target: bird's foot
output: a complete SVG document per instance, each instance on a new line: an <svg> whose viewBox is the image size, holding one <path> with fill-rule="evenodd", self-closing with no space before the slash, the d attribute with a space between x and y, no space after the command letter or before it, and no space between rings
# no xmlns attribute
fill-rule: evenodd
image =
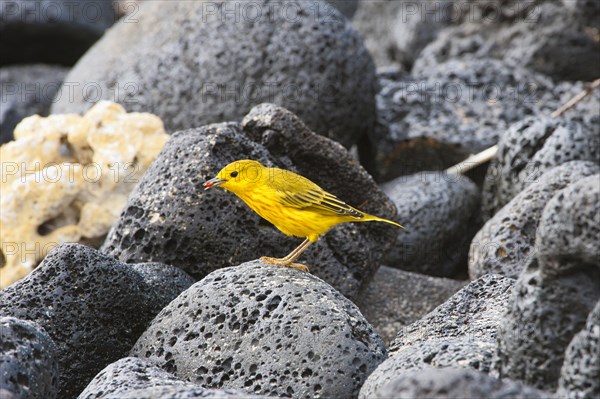
<svg viewBox="0 0 600 399"><path fill-rule="evenodd" d="M292 263L284 261L282 259L264 256L260 258L260 260L267 264L278 266L289 267L300 270L305 272L309 272L309 268L306 266L302 264L298 263Z"/></svg>

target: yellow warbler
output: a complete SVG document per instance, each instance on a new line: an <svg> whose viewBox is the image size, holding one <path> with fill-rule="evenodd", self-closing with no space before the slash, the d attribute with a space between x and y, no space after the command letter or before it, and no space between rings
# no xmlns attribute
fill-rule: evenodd
<svg viewBox="0 0 600 399"><path fill-rule="evenodd" d="M203 185L206 190L217 185L235 194L259 215L274 225L286 235L305 238L304 242L284 258L261 257L264 262L280 266L286 266L308 271L307 267L301 264L294 263L303 252L323 234L336 225L347 222L357 222L376 221L388 223L403 228L401 225L392 221L364 213L348 205L303 176L287 170L276 168L268 168L253 160L239 160L229 164L218 173L216 177L207 181Z"/></svg>

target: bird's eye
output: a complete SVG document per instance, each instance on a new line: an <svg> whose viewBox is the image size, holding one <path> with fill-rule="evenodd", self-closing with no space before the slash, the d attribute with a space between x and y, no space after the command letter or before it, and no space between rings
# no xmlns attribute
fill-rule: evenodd
<svg viewBox="0 0 600 399"><path fill-rule="evenodd" d="M238 171L234 171L229 175L233 178L234 178L238 176Z"/></svg>

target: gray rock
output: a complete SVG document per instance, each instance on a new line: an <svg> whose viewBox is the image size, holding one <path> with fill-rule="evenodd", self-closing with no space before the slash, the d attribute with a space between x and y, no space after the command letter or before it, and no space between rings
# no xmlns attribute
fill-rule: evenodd
<svg viewBox="0 0 600 399"><path fill-rule="evenodd" d="M191 286L196 281L182 270L176 267L159 263L149 263L131 264L132 269L139 273L158 299L155 303L156 307L152 310L155 315L182 292Z"/></svg>
<svg viewBox="0 0 600 399"><path fill-rule="evenodd" d="M355 13L358 7L359 0L325 0L332 5L343 14L346 18L351 19Z"/></svg>
<svg viewBox="0 0 600 399"><path fill-rule="evenodd" d="M424 73L453 58L472 59L492 58L505 61L511 65L529 69L552 77L557 80L578 80L591 81L597 78L597 66L600 61L600 46L590 31L581 23L578 17L562 6L548 2L533 7L512 23L486 23L478 21L444 29L439 32L436 39L421 51L420 57L416 60L413 68ZM522 8L517 5L516 9Z"/></svg>
<svg viewBox="0 0 600 399"><path fill-rule="evenodd" d="M597 355L600 353L600 300L588 317L585 328L575 336L567 348L564 362L562 366L557 396L565 398L582 398L591 399L596 397L600 397L600 356Z"/></svg>
<svg viewBox="0 0 600 399"><path fill-rule="evenodd" d="M376 82L373 63L358 34L351 29L347 20L333 7L321 0L293 1L262 0L256 3L243 0L204 0L176 2L144 2L136 14L137 23L119 22L90 50L81 59L68 75L67 80L91 88L87 94L85 90L76 90L74 99L61 98L53 107L53 112L84 112L95 100L108 99L122 103L130 111L152 112L160 117L169 131L198 127L210 123L241 119L254 105L266 102L275 103L294 111L316 132L331 138L348 147L373 126L375 115L374 98Z"/></svg>
<svg viewBox="0 0 600 399"><path fill-rule="evenodd" d="M595 28L600 28L600 2L593 0L562 0L562 4L571 12L577 17L578 17L583 25Z"/></svg>
<svg viewBox="0 0 600 399"><path fill-rule="evenodd" d="M0 10L0 54L2 54L2 65L29 63L41 63L71 65L92 45L115 20L115 13L112 7L112 2L104 0L3 0Z"/></svg>
<svg viewBox="0 0 600 399"><path fill-rule="evenodd" d="M159 386L155 387L148 387L126 392L110 399L181 399L204 398L229 399L267 399L263 396L249 395L238 391L206 389L201 387L171 386Z"/></svg>
<svg viewBox="0 0 600 399"><path fill-rule="evenodd" d="M570 161L546 171L534 182L516 196L490 219L485 224L472 240L469 255L469 276L474 279L488 273L500 274L517 279L528 259L536 255L535 246L536 231L543 209L554 194L568 185L582 178L600 172L600 168L597 163L586 161Z"/></svg>
<svg viewBox="0 0 600 399"><path fill-rule="evenodd" d="M201 183L215 176L222 167L237 159L255 159L266 165L295 170L352 205L372 214L394 219L395 206L340 144L313 133L292 113L276 106L266 104L254 108L241 125L234 123L215 124L174 134L133 192L119 219L109 233L102 250L126 263L156 261L176 265L198 280L217 269L263 256L284 256L299 244L299 239L286 237L263 220L234 195L220 190L203 191ZM354 297L376 271L385 252L394 243L397 232L395 227L381 223L344 224L333 229L303 255L301 261L310 266L312 272L330 283L347 297Z"/></svg>
<svg viewBox="0 0 600 399"><path fill-rule="evenodd" d="M361 392L366 393L376 392L398 375L408 370L424 368L428 366L443 367L460 367L469 368L488 373L490 369L492 357L496 349L496 333L500 317L505 311L505 303L514 284L514 280L499 275L486 275L461 289L447 301L419 320L400 331L390 349L390 357L379 366L368 378Z"/></svg>
<svg viewBox="0 0 600 399"><path fill-rule="evenodd" d="M373 326L387 344L391 343L398 332L403 327L416 321L442 303L467 283L466 282L442 278L432 277L388 267L381 266L372 281L357 299L356 303L365 317Z"/></svg>
<svg viewBox="0 0 600 399"><path fill-rule="evenodd" d="M60 398L68 398L77 395L100 369L124 356L145 328L154 315L153 311L160 300L139 274L129 266L101 254L94 249L77 244L62 244L51 251L36 269L25 278L0 292L0 315L33 321L40 325L56 343L57 349L56 356L60 372Z"/></svg>
<svg viewBox="0 0 600 399"><path fill-rule="evenodd" d="M482 59L478 60L450 60L427 71L413 70L413 75L401 75L399 80L380 75L380 89L377 95L377 122L373 132L359 149L361 162L378 181L386 181L398 176L414 173L423 170L443 170L465 159L469 154L478 152L496 143L505 130L512 124L530 115L544 114L553 111L569 98L581 91L584 85L567 83L556 86L549 77L497 60ZM590 115L598 114L591 110Z"/></svg>
<svg viewBox="0 0 600 399"><path fill-rule="evenodd" d="M439 1L419 0L385 0L375 1L361 0L354 18L353 25L365 39L365 45L372 55L377 66L401 65L409 70L424 48L437 38L439 32L446 27L469 22L476 22L487 26L510 23L526 18L528 14L540 0L524 2L517 0L482 0L478 1L466 0L443 0Z"/></svg>
<svg viewBox="0 0 600 399"><path fill-rule="evenodd" d="M9 398L53 399L58 397L58 364L56 360L56 347L53 341L40 326L35 323L10 317L0 317L0 397Z"/></svg>
<svg viewBox="0 0 600 399"><path fill-rule="evenodd" d="M290 268L269 266L255 260L239 266L217 270L191 287L167 306L154 320L132 349L131 355L147 359L180 378L210 388L238 389L249 393L298 397L355 398L366 377L385 359L386 352L383 342L354 305L334 289L316 277Z"/></svg>
<svg viewBox="0 0 600 399"><path fill-rule="evenodd" d="M496 331L498 327L500 315L504 312L506 299L510 290L514 284L514 280L496 275L487 275L465 286L447 301L419 320L400 331L390 349L390 356L369 378L367 382L374 389L388 382L391 377L399 372L426 367L430 365L438 367L465 367L489 373L492 358L496 345Z"/></svg>
<svg viewBox="0 0 600 399"><path fill-rule="evenodd" d="M126 398L147 399L206 398L231 398L250 397L238 391L210 390L178 379L173 375L154 365L144 360L133 357L127 357L111 364L98 373L86 388L78 397L78 399L117 399Z"/></svg>
<svg viewBox="0 0 600 399"><path fill-rule="evenodd" d="M78 399L106 398L119 396L128 391L155 386L182 386L193 387L195 386L178 379L173 375L154 365L146 361L133 357L126 357L106 366L103 370L99 372L78 397Z"/></svg>
<svg viewBox="0 0 600 399"><path fill-rule="evenodd" d="M532 183L537 181L544 172L563 163L574 160L591 161L600 164L600 133L587 124L573 120L560 118L556 119L545 116L528 117L512 125L504 135L498 145L498 153L491 163L485 179L482 194L482 210L484 219L489 219L515 196Z"/></svg>
<svg viewBox="0 0 600 399"><path fill-rule="evenodd" d="M396 0L388 0L376 1L360 0L352 22L353 27L357 30L364 39L365 45L372 57L376 65L380 67L388 66L400 62L401 56L396 44L396 38L393 33L397 22L398 15L403 6L404 2Z"/></svg>
<svg viewBox="0 0 600 399"><path fill-rule="evenodd" d="M539 251L538 258L544 265L544 270L548 275L568 272L570 268L579 268L583 266L593 266L600 267L600 254L597 247L600 242L600 173L579 180L566 188L551 199L545 208L539 227L539 231L536 243Z"/></svg>
<svg viewBox="0 0 600 399"><path fill-rule="evenodd" d="M597 253L597 245L600 235L600 175L594 175L582 179L568 186L553 197L546 206L539 224L536 240L537 256L530 262L522 273L510 299L508 310L498 334L498 349L494 364L499 376L517 379L534 386L548 390L556 388L567 347L573 336L583 328L588 315L600 297L600 264Z"/></svg>
<svg viewBox="0 0 600 399"><path fill-rule="evenodd" d="M473 182L464 176L453 176L439 172L424 172L413 175L399 177L381 187L395 204L406 229L400 232L395 246L387 253L386 261L390 266L434 276L452 277L464 271L466 267L469 244L479 225L479 213L480 201L479 190Z"/></svg>
<svg viewBox="0 0 600 399"><path fill-rule="evenodd" d="M47 116L53 99L61 86L68 69L58 66L38 64L39 65L19 65L0 68L0 84L2 88L2 97L0 105L0 145L13 139L13 131L16 125L25 117L36 114Z"/></svg>
<svg viewBox="0 0 600 399"><path fill-rule="evenodd" d="M516 398L547 399L553 396L549 393L536 390L511 380L500 380L481 372L462 368L442 368L426 367L421 370L415 371L410 371L393 375L389 382L373 390L371 386L366 384L361 391L359 398L364 399L383 399L398 398L427 399L431 398L442 399L453 399L457 398L468 399L477 399L484 398L495 399Z"/></svg>

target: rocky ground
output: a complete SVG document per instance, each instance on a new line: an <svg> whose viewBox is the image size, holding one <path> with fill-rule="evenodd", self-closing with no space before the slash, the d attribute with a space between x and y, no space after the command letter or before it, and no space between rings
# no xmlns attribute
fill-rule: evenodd
<svg viewBox="0 0 600 399"><path fill-rule="evenodd" d="M0 291L0 397L53 399L190 398L600 398L600 89L557 117L550 114L600 76L600 1L424 0L148 1L58 0L46 2L7 0L0 9L1 90L0 135L3 144L12 140L15 125L25 116L84 112L100 99L118 102L128 111L149 112L160 117L170 138L136 185L101 246L64 243L54 248L28 276ZM258 260L261 255L282 256L298 245L298 239L285 237L229 193L201 187L227 163L245 157L298 172L359 209L403 223L405 231L381 224L346 224L334 228L302 256L312 273L266 265ZM445 173L446 168L495 143L499 149L493 160L467 176ZM0 222L16 218L3 208ZM31 207L45 207L43 194ZM36 224L32 231L47 236Z"/></svg>

